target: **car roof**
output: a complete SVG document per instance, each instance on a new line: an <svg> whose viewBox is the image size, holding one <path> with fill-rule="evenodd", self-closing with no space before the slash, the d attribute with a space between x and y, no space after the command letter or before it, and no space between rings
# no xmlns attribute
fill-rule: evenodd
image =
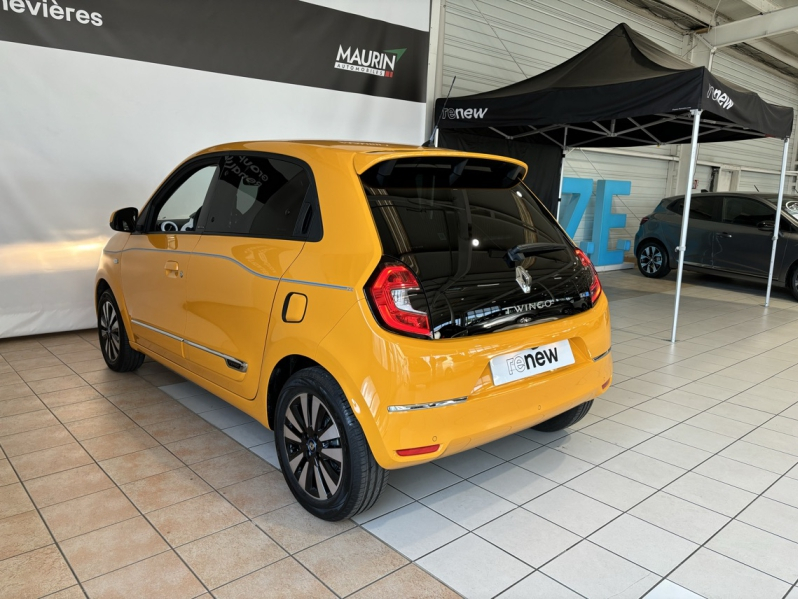
<svg viewBox="0 0 798 599"><path fill-rule="evenodd" d="M690 194L692 198L701 197L726 197L733 196L755 198L767 201L775 202L778 196L777 192L768 193L762 192L727 191L725 192L702 192ZM676 200L684 198L684 194L664 198L664 201ZM783 199L798 200L798 195L783 194Z"/></svg>
<svg viewBox="0 0 798 599"><path fill-rule="evenodd" d="M285 140L283 141L254 141L234 142L213 146L202 150L189 157L192 158L216 152L261 152L287 155L306 160L311 160L313 156L323 153L351 154L357 172L361 173L378 162L395 158L432 155L474 157L512 162L522 167L525 177L528 166L519 160L504 156L460 151L451 149L373 142L325 140Z"/></svg>

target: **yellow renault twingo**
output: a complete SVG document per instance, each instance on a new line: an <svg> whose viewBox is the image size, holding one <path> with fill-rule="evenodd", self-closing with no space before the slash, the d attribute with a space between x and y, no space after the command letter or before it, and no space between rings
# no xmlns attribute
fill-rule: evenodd
<svg viewBox="0 0 798 599"><path fill-rule="evenodd" d="M274 429L277 452L286 482L299 502L310 512L329 521L345 518L372 507L386 483L388 471L457 453L529 427L551 432L577 423L612 380L609 307L593 265L522 182L527 166L511 159L446 150L347 142L247 142L211 147L191 157L170 174L141 211L128 207L111 215L114 234L104 250L96 280L98 326L103 355L111 370L134 371L148 355Z"/></svg>

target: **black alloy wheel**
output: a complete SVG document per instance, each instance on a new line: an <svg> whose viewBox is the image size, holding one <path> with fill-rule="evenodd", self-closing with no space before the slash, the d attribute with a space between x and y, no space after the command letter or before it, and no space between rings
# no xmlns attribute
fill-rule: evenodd
<svg viewBox="0 0 798 599"><path fill-rule="evenodd" d="M98 325L98 332L101 352L108 367L112 370L119 372L126 372L138 369L145 359L145 355L135 350L130 346L124 323L121 318L119 309L115 299L109 289L101 294L97 305Z"/></svg>
<svg viewBox="0 0 798 599"><path fill-rule="evenodd" d="M662 245L654 241L645 241L639 246L637 258L638 268L643 275L650 278L660 278L665 276L670 272L670 268L666 251Z"/></svg>
<svg viewBox="0 0 798 599"><path fill-rule="evenodd" d="M295 498L310 513L322 519L333 521L345 519L370 508L376 501L387 482L388 472L377 464L362 430L340 386L328 372L320 367L310 367L295 372L280 391L274 417L274 428L277 452L284 478Z"/></svg>
<svg viewBox="0 0 798 599"><path fill-rule="evenodd" d="M301 489L315 500L327 500L334 496L341 484L344 467L342 441L339 429L322 400L317 396L310 393L299 393L289 401L285 415L282 430L290 471Z"/></svg>
<svg viewBox="0 0 798 599"><path fill-rule="evenodd" d="M98 326L101 344L104 355L108 356L109 361L113 362L117 361L121 349L120 336L120 324L118 315L111 301L106 301L101 304L100 309Z"/></svg>

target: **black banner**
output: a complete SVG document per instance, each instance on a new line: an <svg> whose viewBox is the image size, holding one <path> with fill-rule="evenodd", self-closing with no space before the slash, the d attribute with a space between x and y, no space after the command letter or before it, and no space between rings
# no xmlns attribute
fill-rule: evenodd
<svg viewBox="0 0 798 599"><path fill-rule="evenodd" d="M424 102L429 36L426 32L295 0L0 0L0 40L122 58L285 83L419 102Z"/></svg>

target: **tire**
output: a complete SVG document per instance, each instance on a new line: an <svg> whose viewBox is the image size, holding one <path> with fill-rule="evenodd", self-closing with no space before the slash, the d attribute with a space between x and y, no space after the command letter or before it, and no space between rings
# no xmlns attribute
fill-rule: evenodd
<svg viewBox="0 0 798 599"><path fill-rule="evenodd" d="M794 298L794 299L798 300L798 263L795 263L790 269L787 276L786 282L786 286Z"/></svg>
<svg viewBox="0 0 798 599"><path fill-rule="evenodd" d="M661 278L665 276L670 272L671 268L669 264L668 255L663 245L656 241L652 240L645 240L640 245L637 252L637 263L639 271L646 277L651 278Z"/></svg>
<svg viewBox="0 0 798 599"><path fill-rule="evenodd" d="M387 483L388 471L379 466L371 452L364 434L341 388L330 374L320 367L311 367L296 372L288 380L279 395L275 413L274 427L278 457L287 484L299 503L310 513L324 520L335 521L345 519L372 507Z"/></svg>
<svg viewBox="0 0 798 599"><path fill-rule="evenodd" d="M535 430L543 432L552 432L559 431L573 425L578 422L586 416L592 406L593 400L590 400L533 427L531 427Z"/></svg>
<svg viewBox="0 0 798 599"><path fill-rule="evenodd" d="M98 331L101 352L108 367L112 370L118 372L129 372L138 369L145 359L145 355L131 348L126 330L116 301L110 290L106 290L101 295L97 305L98 325Z"/></svg>

